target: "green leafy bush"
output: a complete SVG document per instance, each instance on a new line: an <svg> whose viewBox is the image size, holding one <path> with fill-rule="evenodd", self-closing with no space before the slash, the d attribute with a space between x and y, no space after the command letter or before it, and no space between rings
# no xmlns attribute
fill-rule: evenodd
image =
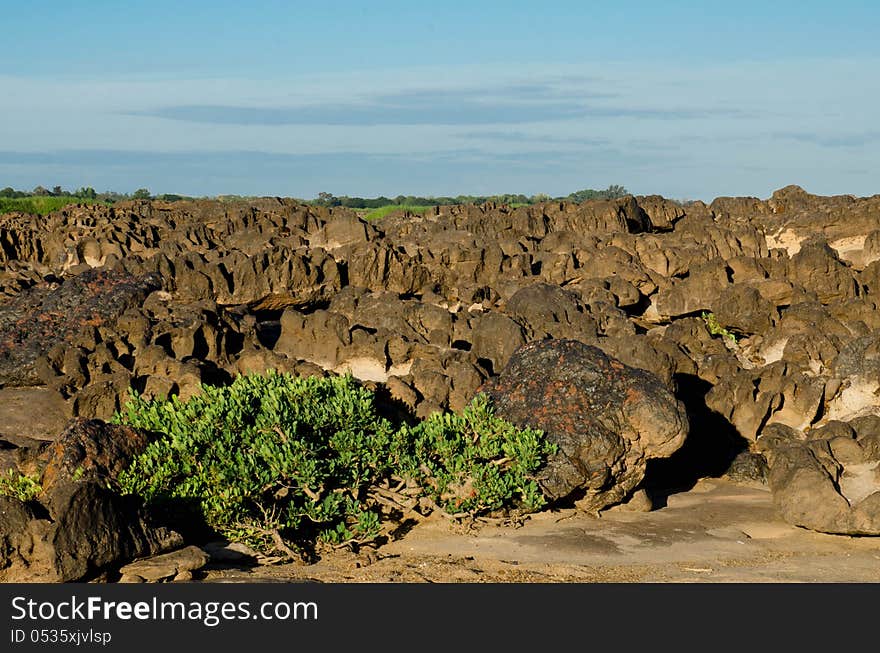
<svg viewBox="0 0 880 653"><path fill-rule="evenodd" d="M414 427L396 426L377 414L373 395L350 377L302 378L270 372L265 375L242 376L226 387L202 386L202 392L188 400L147 400L135 394L114 420L163 434L119 478L124 491L141 495L149 503L171 509L188 505L208 526L227 537L259 548L294 555L288 544L301 548L319 543L369 542L382 534L388 520L419 514L426 504L456 513L475 514L504 507L518 507L525 512L539 509L544 502L536 483L527 477L540 466L549 449L538 432L516 429L493 416L489 405L480 397L459 416L437 415Z"/></svg>
<svg viewBox="0 0 880 653"><path fill-rule="evenodd" d="M711 335L716 336L720 336L732 343L736 343L737 341L736 335L721 325L718 321L714 313L708 312L704 312L700 315L706 324Z"/></svg>
<svg viewBox="0 0 880 653"><path fill-rule="evenodd" d="M13 470L7 470L6 475L0 475L0 495L11 496L25 502L32 500L42 491L38 476L25 475Z"/></svg>
<svg viewBox="0 0 880 653"><path fill-rule="evenodd" d="M408 432L404 439L411 448L411 453L403 459L406 466L402 474L417 481L431 499L448 514L479 513L500 509L514 502L526 513L542 509L546 501L532 475L556 448L544 439L542 432L529 429L519 429L494 415L487 398L480 394L459 414L435 413Z"/></svg>

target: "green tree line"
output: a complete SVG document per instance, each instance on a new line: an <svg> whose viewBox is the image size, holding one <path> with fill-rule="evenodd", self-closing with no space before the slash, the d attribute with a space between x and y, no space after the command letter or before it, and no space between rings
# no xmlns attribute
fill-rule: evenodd
<svg viewBox="0 0 880 653"><path fill-rule="evenodd" d="M426 196L400 195L393 197L380 196L372 198L345 195L337 196L327 192L320 192L316 198L304 201L312 205L331 207L345 207L359 209L374 209L389 206L425 206L471 204L480 204L488 202L517 205L528 205L552 200L561 201L581 202L592 199L614 199L630 194L622 185L612 185L603 190L589 189L580 190L567 195L554 197L541 193L533 195L518 194L437 196ZM97 192L93 187L84 187L74 190L66 190L57 185L49 189L39 185L31 191L23 191L8 187L0 189L0 199L17 199L41 197L61 197L108 203L126 200L153 199L168 201L176 201L194 198L170 193L154 195L146 188L141 188L129 194L111 191ZM243 196L222 196L226 198L249 199Z"/></svg>
<svg viewBox="0 0 880 653"><path fill-rule="evenodd" d="M8 186L0 190L0 198L11 199L19 199L41 197L59 197L108 202L136 199L156 199L168 201L175 201L185 199L189 199L184 196L175 194L163 194L154 196L147 188L141 188L129 194L111 191L97 192L93 187L84 187L74 190L68 190L56 185L51 190L40 185L29 191L17 190Z"/></svg>
<svg viewBox="0 0 880 653"><path fill-rule="evenodd" d="M537 194L529 196L522 194L505 194L482 196L469 195L447 196L407 196L401 195L391 198L384 196L369 198L354 196L338 196L325 192L319 193L317 197L309 202L316 205L371 209L387 206L440 206L494 202L502 204L517 204L526 205L549 201L564 201L581 202L592 199L614 199L630 194L622 185L612 185L603 190L589 189L580 190L564 196L553 197L546 194Z"/></svg>

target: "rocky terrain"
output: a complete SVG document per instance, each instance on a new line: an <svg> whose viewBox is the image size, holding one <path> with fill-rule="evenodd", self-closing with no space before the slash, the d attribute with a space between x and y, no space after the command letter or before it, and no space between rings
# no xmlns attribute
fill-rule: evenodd
<svg viewBox="0 0 880 653"><path fill-rule="evenodd" d="M133 388L148 396L191 396L201 383L226 383L238 374L276 369L309 376L349 372L380 392L389 409L414 418L464 406L478 390L487 392L512 422L544 429L563 449L541 480L548 497L573 500L594 514L620 502L648 510L663 497L710 477L771 490L776 512L789 524L829 534L880 535L880 197L817 197L791 185L766 199L724 198L684 205L656 196L511 208L493 205L437 207L426 215L394 214L369 224L349 209L323 209L280 198L248 203L139 201L107 206L73 206L43 218L19 214L0 216L0 473L13 469L42 474L41 508L0 496L0 577L71 580L183 545L180 538L107 491L100 482L138 451L139 434L104 425ZM82 527L91 520L110 520L105 528Z"/></svg>

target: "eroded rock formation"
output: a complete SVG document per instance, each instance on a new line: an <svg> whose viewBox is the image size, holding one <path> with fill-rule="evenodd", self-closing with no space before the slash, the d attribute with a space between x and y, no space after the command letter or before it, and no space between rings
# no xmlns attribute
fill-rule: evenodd
<svg viewBox="0 0 880 653"><path fill-rule="evenodd" d="M723 473L734 459L760 476L769 461L771 487L781 498L802 474L817 474L819 433L833 424L850 425L853 443L875 436L866 418L880 415L876 361L880 322L880 197L818 197L788 186L764 201L754 198L725 198L683 205L655 196L572 204L555 202L516 208L496 205L437 207L422 215L398 213L368 224L351 210L315 208L272 197L252 202L127 202L110 207L74 206L38 220L21 214L0 216L0 386L32 387L54 393L72 417L107 419L121 405L130 386L148 395L193 394L201 382L224 383L236 374L273 368L307 374L350 372L367 383L382 385L394 402L418 416L464 405L484 383L501 373L520 345L549 338L575 340L658 377L686 408L691 428L685 444L674 456L677 469ZM832 512L857 511L860 532L872 532L880 483L860 471L863 487L856 495L839 487L847 466L871 464L842 461L843 471L828 474L832 484L816 493L827 498ZM822 530L853 532L852 519L823 519ZM779 498L788 518L818 528L784 507L801 501ZM0 438L33 434L6 432L0 422Z"/></svg>

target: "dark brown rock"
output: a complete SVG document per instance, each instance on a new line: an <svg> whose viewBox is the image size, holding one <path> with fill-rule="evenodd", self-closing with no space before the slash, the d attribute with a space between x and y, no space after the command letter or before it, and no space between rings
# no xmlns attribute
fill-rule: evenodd
<svg viewBox="0 0 880 653"><path fill-rule="evenodd" d="M492 312L477 318L472 336L472 351L475 356L488 362L491 366L490 370L501 370L506 365L514 351L525 343L525 335L522 327L509 317L499 313Z"/></svg>
<svg viewBox="0 0 880 653"><path fill-rule="evenodd" d="M595 338L597 334L596 324L575 293L566 291L558 286L544 283L540 283L525 287L515 293L507 303L506 312L527 326L528 334L531 339L549 338L573 338L584 340Z"/></svg>
<svg viewBox="0 0 880 653"><path fill-rule="evenodd" d="M94 481L106 485L115 481L120 473L144 450L151 440L150 434L142 429L136 429L123 425L109 424L99 421L76 417L40 457L45 466L41 480L44 492L51 492L55 485L72 480Z"/></svg>
<svg viewBox="0 0 880 653"><path fill-rule="evenodd" d="M607 356L600 349L572 340L548 340L527 344L516 352L500 376L489 381L481 389L493 402L498 415L515 424L543 430L547 438L560 448L538 474L539 483L550 498L564 498L577 491L585 493L580 505L589 510L598 510L623 500L643 479L647 460L671 455L682 445L687 433L688 423L684 408L656 377L647 372L629 367Z"/></svg>
<svg viewBox="0 0 880 653"><path fill-rule="evenodd" d="M761 334L770 329L777 319L774 305L765 299L757 289L748 285L734 284L722 290L712 303L711 308L719 324L729 330L738 334Z"/></svg>
<svg viewBox="0 0 880 653"><path fill-rule="evenodd" d="M6 518L0 522L0 580L7 582L65 582L87 579L137 558L156 554L183 544L180 536L172 531L151 525L136 499L119 495L95 482L64 481L56 483L41 499L43 506L38 513L14 499L0 497L0 510Z"/></svg>
<svg viewBox="0 0 880 653"><path fill-rule="evenodd" d="M129 308L142 302L148 293L160 287L161 281L157 276L134 277L128 274L104 270L91 270L58 284L51 284L33 288L20 294L11 301L0 305L0 385L15 386L43 384L34 365L39 356L57 344L74 343L83 336L83 331L104 325L110 325Z"/></svg>

